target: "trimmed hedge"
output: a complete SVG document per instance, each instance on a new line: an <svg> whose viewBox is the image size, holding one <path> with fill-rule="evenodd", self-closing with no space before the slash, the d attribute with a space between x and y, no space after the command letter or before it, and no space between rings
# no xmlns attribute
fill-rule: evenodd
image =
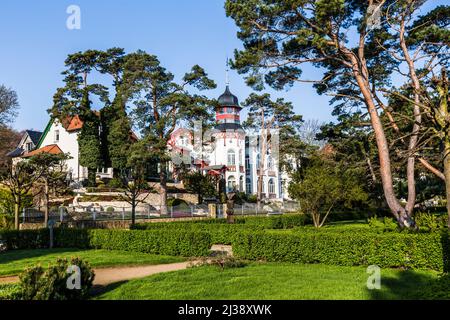
<svg viewBox="0 0 450 320"><path fill-rule="evenodd" d="M211 237L212 244L223 244L227 245L231 244L234 238L246 231L260 231L265 230L263 226L256 225L236 224L207 224L191 223L187 224L173 223L150 223L137 226L137 229L142 230L160 230L168 233L182 231L186 231L203 232L208 233Z"/></svg>
<svg viewBox="0 0 450 320"><path fill-rule="evenodd" d="M37 230L24 230L20 231L14 230L0 230L0 241L6 243L6 247L10 250L29 249L47 248L49 244L49 233L48 229L41 229Z"/></svg>
<svg viewBox="0 0 450 320"><path fill-rule="evenodd" d="M210 249L212 245L211 237L207 232L193 231L175 231L167 232L163 230L115 230L85 229L71 229L61 228L55 230L55 236L54 243L55 247L88 249L92 248L141 252L155 254L191 257L194 256L206 256L210 253ZM49 233L48 229L42 229L38 230L14 231L0 232L0 239L6 240L8 250L17 249L26 249L47 248L49 244Z"/></svg>
<svg viewBox="0 0 450 320"><path fill-rule="evenodd" d="M441 271L445 271L449 269L448 253L449 249L449 233L416 234L400 233L388 233L380 234L368 232L329 232L323 231L299 233L295 232L281 233L262 231L263 232L246 233L234 239L233 244L234 255L239 258L251 260L263 260L273 262L312 263L318 263L347 266L366 265L375 265L394 268L400 267L418 269L431 269Z"/></svg>
<svg viewBox="0 0 450 320"><path fill-rule="evenodd" d="M227 224L225 219L220 219L206 220L206 223L201 223L205 221L205 220L195 221L166 222L152 223L146 223L135 225L132 229L143 230L165 230L166 232L181 231L200 231L210 233L213 244L231 244L234 238L246 231L261 231L265 229L289 229L303 225L304 219L304 215L283 215L281 216L259 217L236 217L235 224Z"/></svg>

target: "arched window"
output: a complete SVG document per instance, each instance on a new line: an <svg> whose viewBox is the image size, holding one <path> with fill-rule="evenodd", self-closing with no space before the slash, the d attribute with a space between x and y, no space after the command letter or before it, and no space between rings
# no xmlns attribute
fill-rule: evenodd
<svg viewBox="0 0 450 320"><path fill-rule="evenodd" d="M259 169L260 169L261 158L259 154L258 153L256 160L256 168Z"/></svg>
<svg viewBox="0 0 450 320"><path fill-rule="evenodd" d="M246 192L247 194L251 194L252 191L251 188L252 190L251 185L251 181L248 177L246 180Z"/></svg>
<svg viewBox="0 0 450 320"><path fill-rule="evenodd" d="M236 164L236 156L234 150L229 150L228 152L228 157L227 155L228 162L227 160L228 165L233 166Z"/></svg>
<svg viewBox="0 0 450 320"><path fill-rule="evenodd" d="M227 186L228 191L231 191L235 189L236 187L236 180L234 176L230 176L228 179Z"/></svg>
<svg viewBox="0 0 450 320"><path fill-rule="evenodd" d="M243 153L241 148L239 151L239 165L242 166L243 164Z"/></svg>
<svg viewBox="0 0 450 320"><path fill-rule="evenodd" d="M269 181L269 194L275 194L275 186L274 181L275 180L271 179Z"/></svg>
<svg viewBox="0 0 450 320"><path fill-rule="evenodd" d="M272 156L269 155L268 158L268 169L273 170L273 167L274 165Z"/></svg>

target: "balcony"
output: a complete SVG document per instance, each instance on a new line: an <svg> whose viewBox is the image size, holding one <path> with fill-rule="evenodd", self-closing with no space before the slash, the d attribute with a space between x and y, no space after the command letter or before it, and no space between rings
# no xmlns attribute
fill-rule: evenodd
<svg viewBox="0 0 450 320"><path fill-rule="evenodd" d="M231 165L227 166L227 171L230 172L236 172L236 165Z"/></svg>

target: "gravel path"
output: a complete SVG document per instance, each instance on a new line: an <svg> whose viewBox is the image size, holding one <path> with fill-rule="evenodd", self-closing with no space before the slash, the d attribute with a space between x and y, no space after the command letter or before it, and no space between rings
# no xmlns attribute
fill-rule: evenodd
<svg viewBox="0 0 450 320"><path fill-rule="evenodd" d="M190 262L183 262L177 263L156 265L140 266L126 267L106 268L102 268L94 269L95 274L94 285L101 286L105 286L113 283L130 280L138 278L142 278L148 276L159 273L182 270L187 268ZM0 277L0 284L5 284L18 282L20 280L16 275L11 277Z"/></svg>

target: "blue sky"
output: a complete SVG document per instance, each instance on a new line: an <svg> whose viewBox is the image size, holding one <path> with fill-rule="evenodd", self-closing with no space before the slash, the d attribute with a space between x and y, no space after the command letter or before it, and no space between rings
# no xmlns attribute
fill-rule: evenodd
<svg viewBox="0 0 450 320"><path fill-rule="evenodd" d="M89 49L106 49L112 47L123 47L129 52L141 49L158 56L164 66L179 78L195 64L201 65L218 84L218 89L207 92L209 97L217 97L223 92L225 83L225 62L227 56L231 57L235 48L240 48L241 44L236 35L237 30L233 21L225 16L224 0L94 0L47 0L43 1L23 0L2 0L0 8L0 38L2 42L0 57L0 83L12 88L18 92L20 103L20 113L13 126L16 130L29 129L43 130L48 120L47 109L51 107L53 95L56 89L62 85L62 78L60 74L64 69L64 60L68 54ZM328 104L329 96L318 96L310 84L298 84L288 91L278 92L269 91L275 97L283 97L293 102L296 111L308 119L332 120L331 108ZM66 29L67 7L73 4L81 7L82 30L70 30ZM251 91L234 71L230 72L231 90L243 101ZM305 78L316 79L320 77L320 71L307 67L304 71ZM432 0L428 7L446 3L446 1Z"/></svg>

